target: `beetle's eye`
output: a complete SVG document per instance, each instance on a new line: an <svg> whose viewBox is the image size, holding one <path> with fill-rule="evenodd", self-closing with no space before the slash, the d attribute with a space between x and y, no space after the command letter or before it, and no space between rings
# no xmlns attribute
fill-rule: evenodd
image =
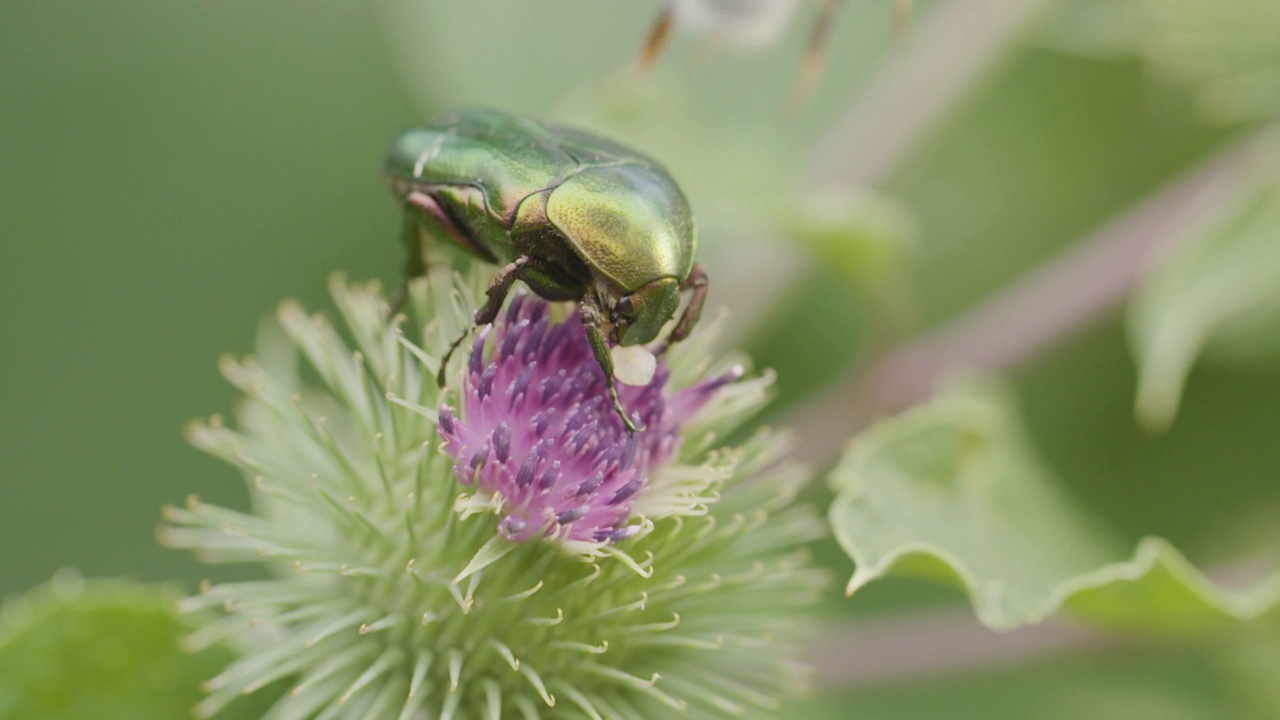
<svg viewBox="0 0 1280 720"><path fill-rule="evenodd" d="M634 318L634 309L632 300L630 296L625 296L617 302L615 308L617 313L625 317L630 318Z"/></svg>

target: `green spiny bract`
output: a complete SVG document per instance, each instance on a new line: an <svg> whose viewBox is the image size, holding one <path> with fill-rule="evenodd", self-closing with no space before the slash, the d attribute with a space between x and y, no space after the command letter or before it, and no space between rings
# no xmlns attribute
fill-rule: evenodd
<svg viewBox="0 0 1280 720"><path fill-rule="evenodd" d="M433 380L446 343L466 322L476 287L438 272L412 288L409 339L384 318L387 306L376 286L353 287L336 278L331 289L355 347L347 343L323 316L308 316L294 303L283 304L278 317L285 336L264 334L257 359L224 359L222 372L246 394L234 431L217 418L191 426L192 443L242 469L249 484L254 511L245 514L190 499L185 508L168 508L161 538L169 546L191 548L205 561L261 563L271 579L206 585L182 609L222 607L227 613L187 638L192 648L227 641L240 658L207 684L209 695L196 711L208 717L235 696L281 681L290 683L268 718L591 718L718 717L771 712L803 687L806 673L788 657L803 614L826 580L811 566L803 543L823 533L821 520L790 502L806 476L785 458L787 440L778 434L760 433L742 447L723 447L720 441L766 400L769 376L724 383L689 417L678 417L676 446L660 466L648 467L644 486L633 498L627 532L582 541L572 534L572 521L521 540L498 530L507 513L502 488L463 485L467 458L451 457L437 430L441 404L467 408L468 382L441 394ZM706 329L669 351L657 379L668 397L709 377L736 376L735 363L712 363L708 349L713 333ZM476 351L484 362L502 360L492 343ZM607 403L594 404L603 421L617 420Z"/></svg>

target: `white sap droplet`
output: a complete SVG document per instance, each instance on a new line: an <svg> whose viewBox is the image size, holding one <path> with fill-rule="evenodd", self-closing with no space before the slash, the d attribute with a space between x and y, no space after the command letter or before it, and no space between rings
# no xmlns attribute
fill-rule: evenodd
<svg viewBox="0 0 1280 720"><path fill-rule="evenodd" d="M616 346L612 348L611 355L614 367L614 376L620 382L627 385L640 386L647 385L652 379L656 370L656 359L652 353L641 345L633 346Z"/></svg>

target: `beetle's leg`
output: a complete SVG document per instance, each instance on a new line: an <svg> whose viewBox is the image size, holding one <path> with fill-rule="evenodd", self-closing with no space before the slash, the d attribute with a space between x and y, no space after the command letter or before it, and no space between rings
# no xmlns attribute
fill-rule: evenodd
<svg viewBox="0 0 1280 720"><path fill-rule="evenodd" d="M438 385L442 387L445 383L445 372L452 354L475 327L492 323L496 318L514 282L531 261L528 256L521 256L501 269L486 291L487 300L475 313L474 324L465 328L451 344L441 361L437 377Z"/></svg>
<svg viewBox="0 0 1280 720"><path fill-rule="evenodd" d="M595 358L605 375L609 393L615 409L629 431L634 432L645 429L638 425L627 414L620 401L615 383L613 362L607 340L601 328L603 315L594 298L588 295L579 303L580 315L587 337Z"/></svg>
<svg viewBox="0 0 1280 720"><path fill-rule="evenodd" d="M693 293L689 304L668 339L667 345L683 340L687 337L699 320L703 310L708 289L708 281L707 276L700 264L694 264L689 275L682 285L682 289L692 289Z"/></svg>
<svg viewBox="0 0 1280 720"><path fill-rule="evenodd" d="M407 249L407 255L403 279L392 299L390 307L389 316L393 316L401 310L407 298L409 281L426 274L427 270L424 255L421 223L414 215L412 210L406 208L403 216L402 239Z"/></svg>
<svg viewBox="0 0 1280 720"><path fill-rule="evenodd" d="M404 207L402 237L408 253L406 261L404 278L391 303L390 315L395 315L402 308L408 293L408 285L411 280L427 273L424 244L424 233L429 227L445 233L458 233L457 229L436 201L426 193L414 191L405 196Z"/></svg>
<svg viewBox="0 0 1280 720"><path fill-rule="evenodd" d="M826 47L837 10L842 0L823 0L804 58L789 100L790 108L797 108L803 104L812 93L822 72L825 61Z"/></svg>
<svg viewBox="0 0 1280 720"><path fill-rule="evenodd" d="M490 324L496 319L515 280L520 279L526 267L530 265L532 261L529 256L521 256L501 269L486 291L487 301L475 312L475 322L476 326Z"/></svg>
<svg viewBox="0 0 1280 720"><path fill-rule="evenodd" d="M651 71L658 58L669 42L673 28L674 18L673 8L668 3L647 35L639 56L636 62L636 69L639 74L646 74Z"/></svg>

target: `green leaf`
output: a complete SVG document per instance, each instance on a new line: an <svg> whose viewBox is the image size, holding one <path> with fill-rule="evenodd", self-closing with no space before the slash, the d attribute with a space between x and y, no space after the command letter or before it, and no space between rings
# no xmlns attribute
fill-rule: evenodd
<svg viewBox="0 0 1280 720"><path fill-rule="evenodd" d="M1023 436L1007 398L989 387L972 387L948 393L925 406L875 426L852 445L832 475L837 495L829 516L838 542L857 564L847 589L850 594L869 582L892 574L949 582L967 591L978 618L992 629L1007 629L1040 621L1062 608L1090 620L1158 633L1196 633L1254 617L1280 600L1280 575L1247 595L1232 594L1215 587L1164 540L1147 537L1132 553L1061 491Z"/></svg>
<svg viewBox="0 0 1280 720"><path fill-rule="evenodd" d="M820 261L833 270L875 306L877 312L890 326L905 326L910 296L907 278L907 261L915 245L917 231L909 207L895 199L868 191L837 187L828 187L808 193L797 202L792 210L781 215L780 228L785 235L799 239Z"/></svg>
<svg viewBox="0 0 1280 720"><path fill-rule="evenodd" d="M192 654L179 650L179 639L191 630L176 614L174 589L140 585L124 580L84 581L73 573L63 572L48 585L5 604L0 615L0 719L9 720L169 720L191 717L192 709L203 695L199 685L217 673L231 659L228 651L218 648ZM242 701L216 717L224 719L258 717L264 708Z"/></svg>
<svg viewBox="0 0 1280 720"><path fill-rule="evenodd" d="M1269 186L1249 194L1209 230L1179 245L1147 278L1134 297L1129 316L1129 328L1140 371L1135 413L1142 424L1154 429L1165 429L1174 419L1188 373L1202 351L1208 349L1224 354L1273 356L1280 351L1273 328L1280 326L1280 186Z"/></svg>
<svg viewBox="0 0 1280 720"><path fill-rule="evenodd" d="M797 240L813 256L809 270L793 280L785 292L774 293L753 320L741 343L760 366L772 368L778 372L777 394L767 413L774 417L833 381L867 348L902 334L911 321L912 292L908 280L907 264L915 245L915 223L907 207L889 197L866 191L834 186L807 192L777 218L779 231L785 238Z"/></svg>
<svg viewBox="0 0 1280 720"><path fill-rule="evenodd" d="M1280 624L1273 621L1233 638L1210 656L1219 664L1219 674L1244 710L1239 717L1280 717Z"/></svg>
<svg viewBox="0 0 1280 720"><path fill-rule="evenodd" d="M1055 4L1042 22L1038 39L1059 49L1090 54L1134 53L1145 59L1160 80L1185 83L1197 91L1203 115L1225 122L1274 117L1280 113L1280 43L1274 41L1280 31L1280 7L1272 0L1141 0L1119 3L1108 0L1077 0Z"/></svg>

